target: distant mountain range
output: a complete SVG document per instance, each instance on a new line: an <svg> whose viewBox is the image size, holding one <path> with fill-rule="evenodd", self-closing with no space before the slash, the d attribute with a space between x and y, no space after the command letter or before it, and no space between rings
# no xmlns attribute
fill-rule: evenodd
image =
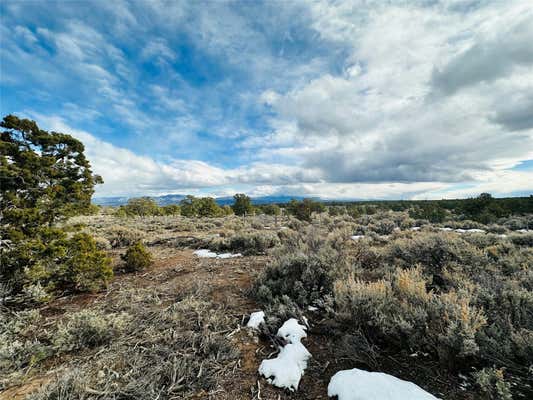
<svg viewBox="0 0 533 400"><path fill-rule="evenodd" d="M287 203L292 199L301 200L305 198L304 196L285 196L282 195L278 196L272 196L252 197L252 203L258 205L264 204ZM96 197L91 201L95 204L105 206L118 206L126 204L130 197L118 196L114 197ZM160 205L177 204L186 197L185 195L175 194L168 194L170 195L154 196L149 196L153 199ZM234 201L232 196L220 197L215 199L219 205L231 205ZM321 200L317 198L312 198L315 200Z"/></svg>

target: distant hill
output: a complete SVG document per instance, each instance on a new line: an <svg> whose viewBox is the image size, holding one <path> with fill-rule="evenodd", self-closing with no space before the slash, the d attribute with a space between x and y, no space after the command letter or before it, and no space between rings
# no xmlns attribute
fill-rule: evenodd
<svg viewBox="0 0 533 400"><path fill-rule="evenodd" d="M305 198L304 196L285 196L282 195L278 196L265 196L252 198L252 203L258 205L264 204L287 203L292 199L301 200ZM114 197L96 197L91 201L95 204L105 206L116 206L125 205L130 197L120 196L116 196ZM170 195L154 196L149 196L153 199L160 205L178 204L181 200L185 199L185 195L177 194L168 194ZM215 199L219 205L231 205L234 201L232 196L220 197ZM321 200L317 198L313 198L316 200Z"/></svg>

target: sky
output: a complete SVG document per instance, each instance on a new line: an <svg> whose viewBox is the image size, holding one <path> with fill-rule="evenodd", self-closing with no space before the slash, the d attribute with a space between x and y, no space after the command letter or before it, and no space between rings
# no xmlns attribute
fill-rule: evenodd
<svg viewBox="0 0 533 400"><path fill-rule="evenodd" d="M0 113L34 119L41 128L71 134L83 142L94 171L103 177L105 184L97 186L96 197L177 194L225 196L240 192L254 196L279 195L310 196L328 199L422 199L471 197L486 191L500 197L533 194L533 3L529 0L264 1L39 1L0 1Z"/></svg>

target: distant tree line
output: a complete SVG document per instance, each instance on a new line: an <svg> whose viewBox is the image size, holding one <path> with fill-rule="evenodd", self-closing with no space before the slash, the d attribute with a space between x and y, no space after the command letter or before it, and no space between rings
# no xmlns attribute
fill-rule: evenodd
<svg viewBox="0 0 533 400"><path fill-rule="evenodd" d="M453 215L462 219L468 219L486 224L494 222L498 219L512 215L533 213L533 196L516 198L495 198L486 192L474 198L451 200L403 200L399 201L323 202L312 199L292 200L288 203L254 205L250 197L244 194L235 194L233 205L219 205L213 197L196 197L188 194L179 204L159 206L155 200L149 197L133 198L129 200L127 204L119 207L115 214L119 216L139 216L182 215L188 217L221 217L234 214L240 216L245 216L262 214L277 216L284 213L304 221L310 221L314 213L327 212L330 216L347 215L356 218L362 215L371 215L381 211L408 211L411 218L428 220L433 223L441 223Z"/></svg>

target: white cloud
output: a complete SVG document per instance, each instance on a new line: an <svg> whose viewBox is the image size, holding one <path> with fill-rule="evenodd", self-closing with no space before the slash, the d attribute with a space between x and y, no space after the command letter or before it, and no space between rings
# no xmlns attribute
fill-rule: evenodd
<svg viewBox="0 0 533 400"><path fill-rule="evenodd" d="M524 49L533 39L532 11L519 1L487 7L480 7L472 12L462 13L458 4L449 2L418 6L386 7L364 2L318 2L311 5L313 25L322 37L343 46L347 55L345 72L339 76L326 73L303 86L284 93L264 92L261 98L277 111L277 120L271 137L286 136L288 126L292 126L290 147L280 146L268 149L271 154L290 153L304 166L322 169L324 179L330 183L449 182L474 182L480 175L497 172L530 157L533 146L533 120L527 106L533 97L531 47ZM435 96L436 85L451 83L454 88ZM482 68L476 60L481 57L486 65ZM469 82L452 83L466 77ZM484 71L493 67L498 71Z"/></svg>

